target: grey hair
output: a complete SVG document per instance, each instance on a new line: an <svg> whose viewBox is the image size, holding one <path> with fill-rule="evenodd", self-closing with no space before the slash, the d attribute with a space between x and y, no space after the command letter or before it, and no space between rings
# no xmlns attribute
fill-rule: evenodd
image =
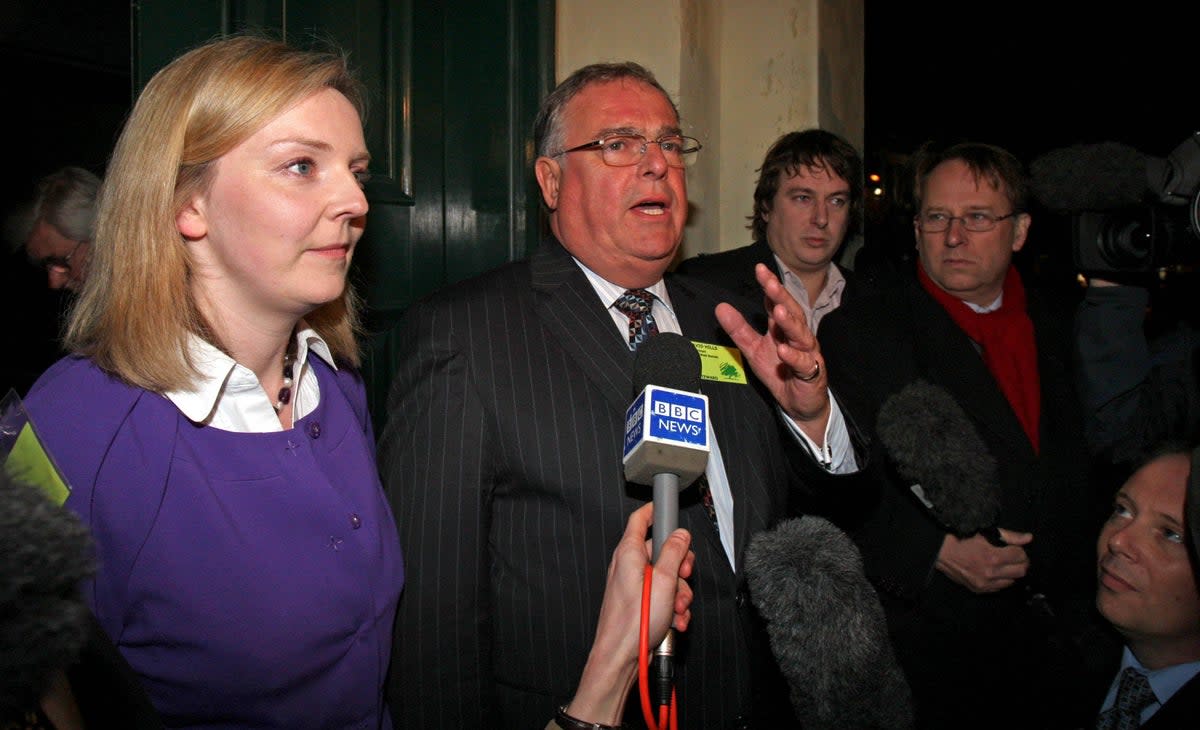
<svg viewBox="0 0 1200 730"><path fill-rule="evenodd" d="M33 200L13 213L6 226L6 238L14 249L26 245L38 222L44 220L67 238L74 241L91 240L96 210L96 202L101 182L100 178L84 168L67 165L39 179Z"/></svg>
<svg viewBox="0 0 1200 730"><path fill-rule="evenodd" d="M596 63L581 67L561 82L544 99L535 118L534 127L534 137L535 147L539 156L549 156L553 152L561 150L565 144L562 117L567 104L581 91L589 85L628 79L632 79L646 84L661 92L670 104L675 117L679 118L678 109L670 96L648 69L633 61L609 63Z"/></svg>

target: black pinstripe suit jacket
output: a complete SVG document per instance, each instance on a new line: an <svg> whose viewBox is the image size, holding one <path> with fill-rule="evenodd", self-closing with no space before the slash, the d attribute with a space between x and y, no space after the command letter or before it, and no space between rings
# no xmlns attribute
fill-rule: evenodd
<svg viewBox="0 0 1200 730"><path fill-rule="evenodd" d="M622 467L624 412L632 398L632 355L583 273L557 241L548 241L528 260L512 263L441 291L414 306L398 327L407 351L392 384L379 462L399 528L408 581L400 602L388 697L398 728L541 728L572 694L592 641L609 561L630 512L650 497L650 489L625 483ZM762 727L749 719L769 717L776 727L791 724L772 717L788 700L739 572L733 571L693 489L681 492L679 524L692 532L695 561L693 619L676 652L682 728ZM784 517L790 490L801 487L791 449L785 447L774 411L753 386L703 382L733 492L736 551L739 562L749 536ZM712 313L720 295L704 283L668 277L669 293L684 336L705 342L726 341ZM636 694L625 713L633 724L641 724Z"/></svg>

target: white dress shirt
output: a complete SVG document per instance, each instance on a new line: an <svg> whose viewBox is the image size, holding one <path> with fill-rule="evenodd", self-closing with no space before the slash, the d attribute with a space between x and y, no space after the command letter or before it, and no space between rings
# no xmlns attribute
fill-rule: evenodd
<svg viewBox="0 0 1200 730"><path fill-rule="evenodd" d="M810 328L814 334L817 333L820 322L824 317L840 306L842 294L846 284L845 278L840 269L831 261L827 266L824 288L818 294L814 304L809 305L809 294L802 280L791 271L776 254L775 259L779 271L784 272L781 281L785 288L796 300L803 310Z"/></svg>
<svg viewBox="0 0 1200 730"><path fill-rule="evenodd" d="M254 372L237 362L207 341L193 334L189 342L189 357L201 376L190 388L164 393L186 417L194 422L230 432L253 433L284 431L273 405L276 399L267 394ZM292 419L293 423L314 410L321 401L318 381L308 364L308 355L313 352L336 370L336 365L327 344L315 331L301 323L296 334L297 348L293 368Z"/></svg>

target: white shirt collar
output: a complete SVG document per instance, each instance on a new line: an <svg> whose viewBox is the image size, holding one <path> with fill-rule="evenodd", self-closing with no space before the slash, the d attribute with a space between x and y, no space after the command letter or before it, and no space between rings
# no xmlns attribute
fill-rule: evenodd
<svg viewBox="0 0 1200 730"><path fill-rule="evenodd" d="M226 430L242 432L261 432L282 430L270 399L253 372L199 336L193 335L188 339L189 358L199 372L199 378L188 388L163 393L190 420ZM297 351L293 369L295 383L293 387L293 421L298 420L315 408L319 401L319 388L307 362L309 352L314 353L336 370L336 364L327 344L313 329L301 323L297 336Z"/></svg>
<svg viewBox="0 0 1200 730"><path fill-rule="evenodd" d="M985 306L977 305L971 302L964 300L962 300L967 306L976 312L982 314L990 313L999 310L1003 303L1003 293L1002 291L991 304Z"/></svg>
<svg viewBox="0 0 1200 730"><path fill-rule="evenodd" d="M793 272L787 266L777 254L773 254L779 271L784 272L781 281L786 289L802 308L811 331L816 333L821 319L840 305L842 293L847 283L840 269L831 261L827 265L824 288L818 294L815 304L809 305L809 294L802 280Z"/></svg>
<svg viewBox="0 0 1200 730"><path fill-rule="evenodd" d="M589 268L576 258L575 260L577 264L585 274L607 308L612 307L620 296L624 294L627 288L611 283ZM668 297L665 281L661 278L654 284L644 289L654 295L657 300L669 306L670 301Z"/></svg>
<svg viewBox="0 0 1200 730"><path fill-rule="evenodd" d="M614 321L614 326L623 336L626 332L627 322L626 316L613 306L619 297L626 291L625 287L619 286L608 281L582 263L579 259L573 257L575 262L585 274L603 305L608 310ZM669 298L665 281L660 278L655 284L644 288L655 296L652 312L659 330L665 332L680 333L680 328Z"/></svg>

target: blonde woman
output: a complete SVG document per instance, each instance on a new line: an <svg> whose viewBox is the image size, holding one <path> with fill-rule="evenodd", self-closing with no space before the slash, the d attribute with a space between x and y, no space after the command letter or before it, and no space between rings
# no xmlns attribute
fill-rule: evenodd
<svg viewBox="0 0 1200 730"><path fill-rule="evenodd" d="M140 96L114 150L98 204L91 268L69 322L65 343L73 354L51 367L29 391L25 406L72 490L66 502L94 533L99 567L84 593L97 618L134 668L168 727L390 727L382 693L396 605L404 577L396 530L376 474L373 434L357 363L355 298L345 278L369 208L362 188L370 161L362 130L365 94L340 53L301 50L267 38L243 35L210 42L180 56L154 76Z"/></svg>

